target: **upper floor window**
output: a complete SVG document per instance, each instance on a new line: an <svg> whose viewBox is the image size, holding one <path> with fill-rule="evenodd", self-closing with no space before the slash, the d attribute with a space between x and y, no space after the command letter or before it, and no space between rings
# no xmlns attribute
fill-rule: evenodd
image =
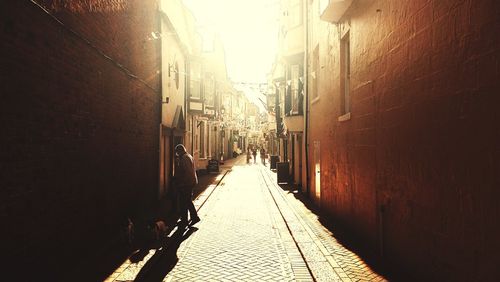
<svg viewBox="0 0 500 282"><path fill-rule="evenodd" d="M205 127L205 123L206 122L202 121L198 123L199 129L199 157L202 158L206 158L206 144Z"/></svg>
<svg viewBox="0 0 500 282"><path fill-rule="evenodd" d="M285 115L295 115L303 113L303 84L301 76L301 65L298 64L290 66L289 77L289 81L287 85L285 96Z"/></svg>
<svg viewBox="0 0 500 282"><path fill-rule="evenodd" d="M302 24L302 0L290 0L289 5L288 18L289 28L292 28Z"/></svg>
<svg viewBox="0 0 500 282"><path fill-rule="evenodd" d="M340 83L341 89L341 110L341 114L344 115L350 113L351 109L350 84L350 46L349 31L342 37L341 42L340 56L341 60L341 76L340 74L341 79Z"/></svg>
<svg viewBox="0 0 500 282"><path fill-rule="evenodd" d="M190 83L189 87L190 93L190 97L196 99L201 99L201 65L200 63L195 61L191 61L190 66Z"/></svg>
<svg viewBox="0 0 500 282"><path fill-rule="evenodd" d="M312 87L312 96L313 100L319 98L318 79L320 67L319 69L319 46L316 46L313 52L312 65L311 81Z"/></svg>
<svg viewBox="0 0 500 282"><path fill-rule="evenodd" d="M319 15L323 14L327 7L328 7L330 0L319 0Z"/></svg>
<svg viewBox="0 0 500 282"><path fill-rule="evenodd" d="M204 93L205 105L213 107L214 106L215 96L215 81L214 77L212 73L206 73L203 85L204 85Z"/></svg>

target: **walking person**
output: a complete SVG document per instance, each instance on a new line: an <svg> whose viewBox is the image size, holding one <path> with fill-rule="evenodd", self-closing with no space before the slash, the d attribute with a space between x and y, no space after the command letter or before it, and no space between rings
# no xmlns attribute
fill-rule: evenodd
<svg viewBox="0 0 500 282"><path fill-rule="evenodd" d="M261 147L260 151L260 155L261 159L263 165L265 165L266 157L266 152L264 147Z"/></svg>
<svg viewBox="0 0 500 282"><path fill-rule="evenodd" d="M254 162L255 165L256 161L257 149L255 147L252 149L252 153Z"/></svg>
<svg viewBox="0 0 500 282"><path fill-rule="evenodd" d="M251 157L250 146L249 148L248 146L246 155L247 157L247 164L251 163L250 162Z"/></svg>
<svg viewBox="0 0 500 282"><path fill-rule="evenodd" d="M175 148L176 161L175 174L174 180L176 185L175 186L177 190L178 199L180 210L180 221L179 228L185 228L189 225L193 225L200 221L199 217L192 201L192 195L194 186L198 183L198 180L194 163L193 158L182 144L178 144ZM188 211L190 216L190 222L188 222Z"/></svg>

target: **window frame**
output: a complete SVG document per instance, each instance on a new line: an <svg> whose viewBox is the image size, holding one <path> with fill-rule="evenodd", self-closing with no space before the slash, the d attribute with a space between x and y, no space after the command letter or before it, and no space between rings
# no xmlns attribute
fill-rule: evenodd
<svg viewBox="0 0 500 282"><path fill-rule="evenodd" d="M351 32L347 31L341 38L340 47L340 108L340 112L339 121L349 120L352 111L351 104L352 101L351 96L350 82L351 70L351 50L350 33Z"/></svg>

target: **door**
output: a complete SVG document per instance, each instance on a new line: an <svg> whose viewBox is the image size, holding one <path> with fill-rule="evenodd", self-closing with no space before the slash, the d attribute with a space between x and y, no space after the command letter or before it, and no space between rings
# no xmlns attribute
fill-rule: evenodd
<svg viewBox="0 0 500 282"><path fill-rule="evenodd" d="M172 139L172 145L170 148L170 161L169 172L171 176L175 175L175 147L179 144L184 144L183 142L184 138L183 137L178 135L174 135Z"/></svg>
<svg viewBox="0 0 500 282"><path fill-rule="evenodd" d="M296 152L297 160L296 177L296 183L300 186L302 186L302 134L297 134L297 141L296 139L297 147Z"/></svg>
<svg viewBox="0 0 500 282"><path fill-rule="evenodd" d="M166 192L165 169L165 150L166 150L165 146L165 142L166 136L162 135L162 128L160 131L160 140L159 169L159 180L158 195L158 199L161 199Z"/></svg>
<svg viewBox="0 0 500 282"><path fill-rule="evenodd" d="M315 182L315 186L314 184L315 192L314 197L317 203L320 204L321 188L321 170L320 163L321 165L320 154L320 142L318 141L314 141L314 172L315 178L314 176Z"/></svg>
<svg viewBox="0 0 500 282"><path fill-rule="evenodd" d="M163 156L164 163L163 165L164 183L164 187L162 192L162 196L169 191L170 187L172 172L171 174L172 168L172 160L171 141L171 137L166 135L164 139L163 137L163 145L164 149Z"/></svg>
<svg viewBox="0 0 500 282"><path fill-rule="evenodd" d="M291 134L290 136L291 142L291 161L290 159L291 165L291 176L290 176L294 183L297 184L295 181L296 171L295 171L297 166L296 165L296 159L297 161L296 154L295 146L296 144L296 139L295 141L296 136L295 134Z"/></svg>

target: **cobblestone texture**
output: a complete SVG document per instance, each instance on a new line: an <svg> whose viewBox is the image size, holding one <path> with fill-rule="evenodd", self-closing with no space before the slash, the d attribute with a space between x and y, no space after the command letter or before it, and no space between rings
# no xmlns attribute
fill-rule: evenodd
<svg viewBox="0 0 500 282"><path fill-rule="evenodd" d="M246 165L238 160L231 171L217 184L211 184L195 201L202 221L196 225L198 229L179 245L176 253L178 260L173 263L171 270L167 270L162 277L164 281L366 281L386 281L385 278L376 273L354 253L344 248L318 220L316 215L308 209L290 193L285 193L276 183L276 175L265 166L252 164ZM154 263L156 250L150 250L142 261L137 263L126 262L106 281L133 281Z"/></svg>
<svg viewBox="0 0 500 282"><path fill-rule="evenodd" d="M290 193L285 193L276 183L276 175L264 167L261 167L261 172L266 182L286 220L287 224L289 225L293 236L302 251L307 262L313 274L317 281L335 281L329 276L331 272L324 269L333 269L343 281L388 281L383 277L375 272L360 258L354 253L344 247L334 238L332 233L327 229L318 221L318 217L307 208L303 203L298 200Z"/></svg>
<svg viewBox="0 0 500 282"><path fill-rule="evenodd" d="M200 212L202 221L199 225L200 229L179 247L180 260L176 267L169 273L164 281L243 281L279 281L312 280L305 264L294 244L292 238L282 236L287 234L286 226L267 191L267 187L259 173L258 166L245 166L234 168L212 195Z"/></svg>

